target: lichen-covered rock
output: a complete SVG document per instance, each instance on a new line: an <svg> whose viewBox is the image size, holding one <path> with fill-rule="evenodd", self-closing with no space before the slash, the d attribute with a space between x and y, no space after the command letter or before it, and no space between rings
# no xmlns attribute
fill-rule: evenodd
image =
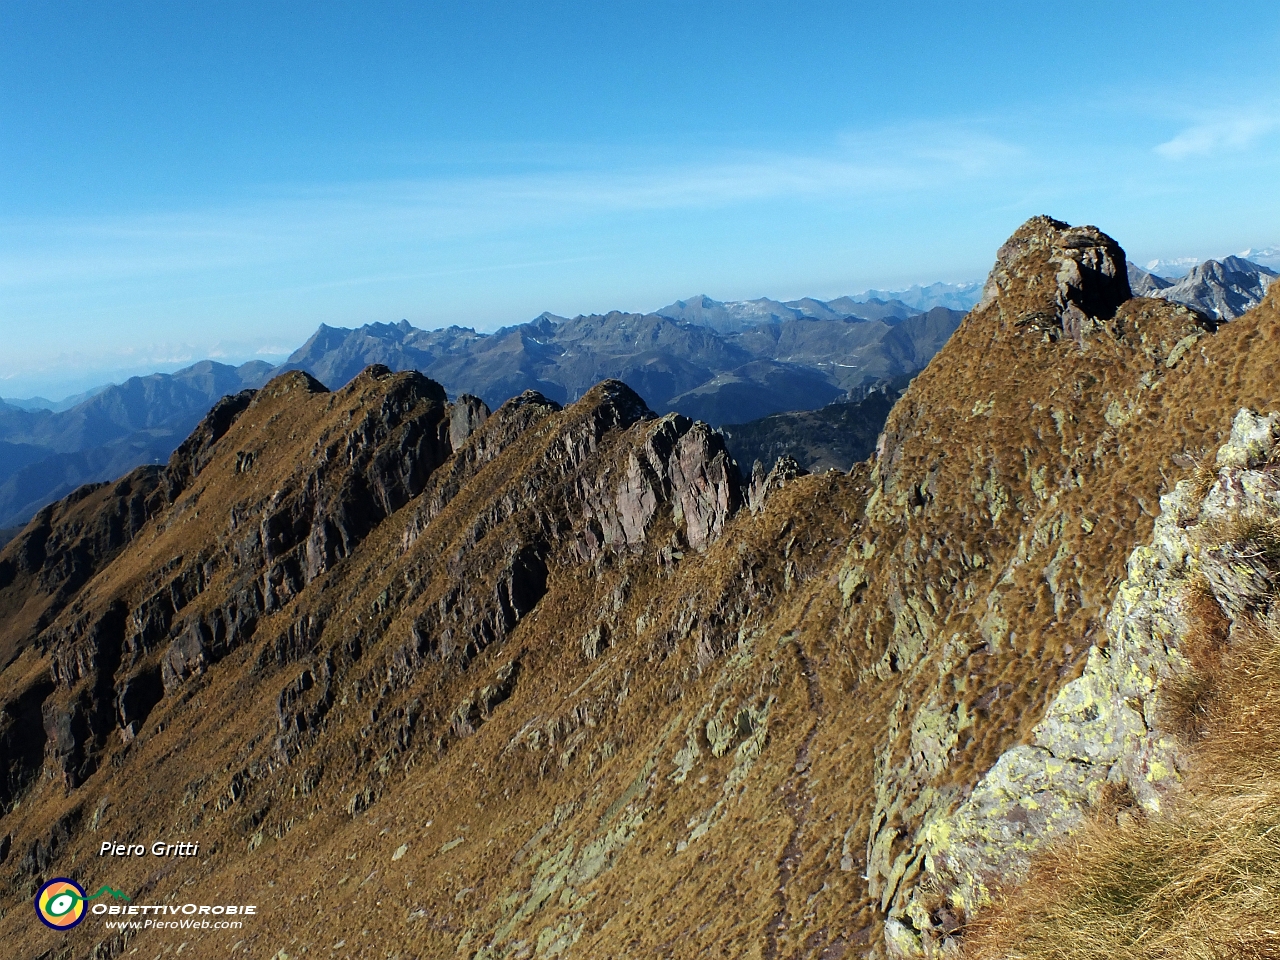
<svg viewBox="0 0 1280 960"><path fill-rule="evenodd" d="M1098 321L1112 318L1120 305L1131 298L1125 254L1116 242L1092 226L1074 227L1046 216L1037 216L1024 223L1000 249L977 309L997 303L1002 316L1016 319L1019 324L1033 326L1055 336L1064 336L1081 343L1098 325Z"/></svg>
<svg viewBox="0 0 1280 960"><path fill-rule="evenodd" d="M1163 796L1179 782L1185 760L1178 739L1164 724L1168 683L1188 669L1179 642L1188 625L1183 607L1194 579L1203 578L1229 620L1273 602L1277 577L1248 542L1247 529L1236 542L1220 543L1221 531L1246 517L1254 530L1280 518L1280 474L1273 463L1280 432L1280 416L1238 412L1229 439L1218 451L1218 479L1203 497L1191 481L1183 480L1163 498L1150 544L1135 548L1107 621L1107 642L1090 650L1083 674L1062 688L1033 732L1032 743L1008 749L955 809L936 813L926 823L915 843L928 886L920 884L893 913L893 934L886 941L899 956L931 955L946 948L947 936L934 921L939 893L950 910L969 916L988 901L991 882L1015 881L1026 872L1034 851L1079 826L1106 785L1127 790L1144 810L1159 811Z"/></svg>
<svg viewBox="0 0 1280 960"><path fill-rule="evenodd" d="M778 458L773 467L766 473L762 463L757 460L753 465L751 481L747 491L747 501L752 513L759 513L764 507L766 501L771 494L789 481L808 474L792 456L783 456Z"/></svg>

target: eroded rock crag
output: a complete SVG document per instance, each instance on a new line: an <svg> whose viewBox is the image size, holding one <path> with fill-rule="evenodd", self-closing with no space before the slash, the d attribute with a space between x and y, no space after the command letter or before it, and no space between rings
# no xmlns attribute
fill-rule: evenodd
<svg viewBox="0 0 1280 960"><path fill-rule="evenodd" d="M1172 665L1167 599L1187 572L1166 555L1214 500L1172 509L1179 481L1222 445L1237 410L1271 410L1280 353L1280 290L1250 314L1220 326L1177 304L1127 296L1121 249L1101 232L1036 217L1002 251L985 300L893 408L874 459L845 474L804 475L785 461L744 481L716 433L681 417L658 417L624 384L606 381L566 408L531 391L490 412L474 399L448 400L425 378L373 368L335 393L295 374L227 407L174 474L155 469L64 502L1 553L7 658L0 676L0 769L6 794L0 832L0 879L20 900L46 877L65 874L165 901L196 883L211 897L256 896L274 912L242 941L250 956L334 950L355 910L379 952L481 958L712 954L725 947L764 958L866 956L946 948L989 879L984 864L1000 875L1119 774L1141 803L1160 799L1162 786L1146 774L1180 762L1155 732L1159 686L1110 688L1121 651ZM1231 618L1255 588L1225 539L1202 546L1195 574ZM199 839L202 857L170 868L95 858L104 837ZM1080 774L1059 783L1055 818L1017 814L1036 778L1008 779L1022 757ZM14 949L34 957L56 945L16 910L0 918ZM1103 717L1143 747L1115 758L1082 732ZM118 957L133 947L86 921L74 947ZM1253 457L1215 480L1270 474ZM57 560L83 542L92 563Z"/></svg>

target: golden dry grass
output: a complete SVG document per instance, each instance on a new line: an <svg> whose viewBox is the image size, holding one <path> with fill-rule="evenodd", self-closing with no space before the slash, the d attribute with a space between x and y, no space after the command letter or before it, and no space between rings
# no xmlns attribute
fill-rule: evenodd
<svg viewBox="0 0 1280 960"><path fill-rule="evenodd" d="M203 895L271 897L271 920L246 933L242 952L252 957L366 947L408 956L454 956L469 925L482 937L501 923L508 897L528 888L545 855L590 842L613 806L656 756L645 821L608 870L578 888L590 902L569 906L554 898L512 937L528 938L574 914L583 925L575 956L838 956L856 956L877 938L877 910L863 878L877 784L891 778L905 805L892 826L910 836L921 810L904 808L916 793L968 786L1033 725L1097 636L1130 549L1147 538L1160 494L1182 451L1214 449L1240 405L1270 408L1280 359L1276 297L1250 317L1231 323L1171 371L1132 339L1097 336L1086 350L976 312L903 399L888 424L890 447L873 480L865 464L851 476L803 477L779 491L762 515L740 514L713 547L670 568L654 560L672 529L664 518L645 549L593 567L553 554L546 597L512 632L465 667L427 665L402 689L385 680L414 615L438 603L453 580L488 591L501 546L518 541L537 514L558 520L572 487L551 483L534 511L504 512L483 539L469 535L475 521L517 501L587 405L529 423L470 465L452 459L419 500L427 502L456 480L453 498L419 525L411 502L259 628L254 640L159 704L131 745L112 740L97 774L71 794L45 780L0 825L21 854L63 815L104 813L100 832L80 831L56 861L75 876L168 897L197 882ZM370 391L262 399L230 432L192 490L79 595L85 610L146 596L175 559L220 548L232 504L265 502L319 446L339 440L380 398ZM711 833L679 852L691 824L717 801L733 760L703 751L702 767L677 787L671 759L700 708L765 690L776 697L766 746L736 802ZM303 668L333 661L336 702L306 755L281 766L275 756L277 695ZM102 837L149 840L161 835L200 837L205 856L172 874L94 857ZM516 691L473 736L440 745L452 709L515 655L523 664ZM913 718L927 705L976 717L936 770L911 775ZM1133 300L1117 318L1157 341L1176 342L1182 326L1166 304ZM289 625L307 616L324 625L308 661L279 664L269 649ZM625 581L630 584L606 653L587 661L579 640ZM50 941L16 910L0 918L0 931L22 955L37 955ZM737 678L717 686L741 628L756 639L752 661ZM533 720L558 734L551 750L507 749ZM838 584L856 550L868 581L847 605ZM606 435L588 473L616 464L626 444ZM223 603L235 581L227 570L194 605ZM989 609L1008 621L998 643L981 643ZM399 743L397 720L412 709L421 718L411 743ZM348 801L367 786L379 797L353 817ZM236 472L237 450L258 451L256 472ZM946 659L952 636L966 641L958 660ZM873 488L883 496L874 516L863 508ZM560 762L572 736L577 758ZM0 882L16 877L12 854Z"/></svg>
<svg viewBox="0 0 1280 960"><path fill-rule="evenodd" d="M1199 706L1206 729L1195 749L1195 767L1178 797L1157 817L1101 817L1038 863L1026 884L1008 892L997 908L971 926L964 955L970 960L1170 960L1274 960L1280 956L1280 639L1275 630L1254 626L1221 658L1201 660L1211 694Z"/></svg>

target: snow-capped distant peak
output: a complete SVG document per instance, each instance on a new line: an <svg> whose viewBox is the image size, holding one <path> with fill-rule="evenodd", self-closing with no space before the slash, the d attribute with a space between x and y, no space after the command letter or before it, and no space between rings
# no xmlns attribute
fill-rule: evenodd
<svg viewBox="0 0 1280 960"><path fill-rule="evenodd" d="M1203 259L1196 257L1181 257L1170 259L1155 259L1150 261L1145 268L1147 272L1157 276L1168 278L1176 278L1185 276L1201 263Z"/></svg>
<svg viewBox="0 0 1280 960"><path fill-rule="evenodd" d="M1238 254L1239 257L1275 270L1280 270L1280 246L1271 245L1264 247L1250 247Z"/></svg>
<svg viewBox="0 0 1280 960"><path fill-rule="evenodd" d="M855 297L859 300L899 301L910 307L923 311L939 306L965 311L971 309L980 299L984 281L976 280L958 283L937 282L926 285L917 284L904 289L892 290L867 290Z"/></svg>

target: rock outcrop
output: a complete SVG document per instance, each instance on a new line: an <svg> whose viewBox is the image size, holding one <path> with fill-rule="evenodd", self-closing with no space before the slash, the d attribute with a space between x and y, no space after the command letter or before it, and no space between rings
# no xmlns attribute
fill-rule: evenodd
<svg viewBox="0 0 1280 960"><path fill-rule="evenodd" d="M1219 642L1228 643L1234 631L1249 629L1249 620L1270 615L1279 570L1263 537L1280 518L1280 476L1275 467L1275 453L1280 447L1280 413L1264 416L1242 409L1233 420L1229 440L1216 452L1217 473L1207 491L1199 480L1182 480L1163 498L1150 543L1134 549L1107 620L1105 637L1089 649L1083 673L1062 688L1032 732L1031 742L1008 749L955 810L928 820L924 830L924 876L901 914L887 922L888 940L900 956L948 953L948 919L972 917L990 901L990 886L1019 882L1037 850L1076 828L1105 795L1124 795L1149 813L1159 812L1163 797L1178 784L1185 765L1176 704L1190 666L1182 640L1194 626L1203 629L1196 601L1211 603Z"/></svg>
<svg viewBox="0 0 1280 960"><path fill-rule="evenodd" d="M753 514L762 511L769 496L788 482L808 473L793 458L784 456L777 459L772 468L766 472L762 463L758 460L753 465L751 480L747 493L748 504Z"/></svg>
<svg viewBox="0 0 1280 960"><path fill-rule="evenodd" d="M14 639L0 674L0 883L18 903L55 875L165 903L197 886L213 902L257 902L267 921L236 932L248 956L332 952L360 913L360 948L387 954L493 958L713 955L727 943L762 958L868 956L947 948L993 878L1014 875L1039 842L1072 824L1092 800L1153 805L1184 762L1161 717L1183 619L1217 608L1216 631L1253 617L1274 553L1250 548L1248 525L1219 529L1218 517L1260 497L1270 503L1275 418L1248 415L1212 472L1193 467L1220 448L1237 410L1270 410L1280 352L1280 291L1226 325L1160 298L1126 298L1123 252L1105 235L1038 217L1018 231L993 271L988 297L893 406L871 462L808 476L786 459L745 481L717 432L678 415L659 417L624 383L604 381L567 406L531 390L489 412L419 376L372 368L335 392L296 372L228 405L174 464L64 502L5 551L0 629ZM198 839L202 856L158 866L146 858L97 858L104 838ZM71 942L10 910L0 927L14 954L37 956ZM120 955L120 945L91 916L71 935L87 954ZM80 541L92 545L88 567L64 560ZM1189 581L1198 607L1180 606Z"/></svg>
<svg viewBox="0 0 1280 960"><path fill-rule="evenodd" d="M1093 227L1075 227L1042 215L1025 223L1000 249L976 310L996 304L1003 319L1040 329L1053 336L1065 336L1081 343L1101 320L1109 319L1120 305L1131 297L1124 251L1113 240Z"/></svg>
<svg viewBox="0 0 1280 960"><path fill-rule="evenodd" d="M602 546L631 547L642 545L659 508L668 507L684 543L700 552L723 531L725 524L742 503L742 485L737 465L728 454L722 437L702 423L691 421L677 414L670 414L654 422L628 454L616 479L611 473L601 478L601 488L584 496L587 527L583 540L586 555L591 556Z"/></svg>

